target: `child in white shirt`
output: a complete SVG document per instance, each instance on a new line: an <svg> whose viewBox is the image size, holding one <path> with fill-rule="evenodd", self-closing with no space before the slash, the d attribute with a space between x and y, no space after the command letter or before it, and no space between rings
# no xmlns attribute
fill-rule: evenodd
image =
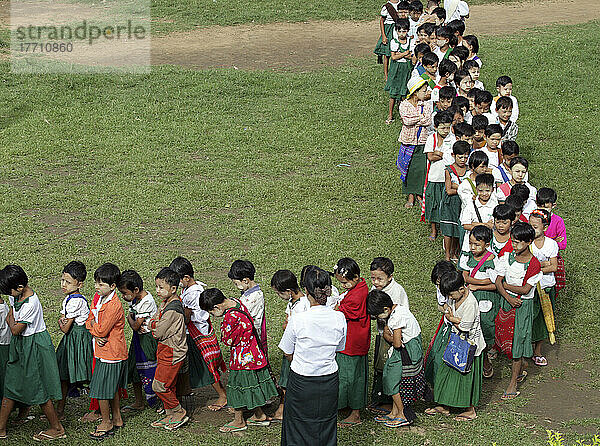
<svg viewBox="0 0 600 446"><path fill-rule="evenodd" d="M487 173L477 175L475 182L476 186L477 196L463 208L461 212L460 221L465 231L462 247L462 252L469 252L469 241L470 231L476 226L482 224L492 229L494 224L493 215L493 210L498 204L493 194L494 180L493 175Z"/></svg>
<svg viewBox="0 0 600 446"><path fill-rule="evenodd" d="M512 95L513 84L512 79L508 76L500 76L496 82L496 88L498 92L498 96L493 99L495 103L499 97L504 96L510 97L513 103L513 108L511 118L515 123L519 116L519 110L517 98ZM495 105L491 108L495 109Z"/></svg>

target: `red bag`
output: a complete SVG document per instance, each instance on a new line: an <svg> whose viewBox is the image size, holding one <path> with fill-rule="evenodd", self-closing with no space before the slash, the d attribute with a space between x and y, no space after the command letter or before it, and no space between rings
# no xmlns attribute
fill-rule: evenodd
<svg viewBox="0 0 600 446"><path fill-rule="evenodd" d="M514 307L507 311L500 308L495 320L495 348L499 351L505 354L510 358L512 358L512 346L514 333L515 319L515 309Z"/></svg>

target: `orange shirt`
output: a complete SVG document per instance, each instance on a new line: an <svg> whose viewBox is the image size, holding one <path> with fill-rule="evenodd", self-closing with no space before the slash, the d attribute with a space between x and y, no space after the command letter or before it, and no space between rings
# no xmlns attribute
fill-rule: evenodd
<svg viewBox="0 0 600 446"><path fill-rule="evenodd" d="M95 346L94 354L96 358L112 361L122 360L126 360L128 356L127 348L124 335L125 317L123 308L117 295L113 292L112 297L106 297L97 300L97 303L93 303L86 323L86 327L90 332L92 336L99 338L108 338L108 342L102 347L96 341ZM97 321L92 327L92 322L96 320L94 314L97 314Z"/></svg>

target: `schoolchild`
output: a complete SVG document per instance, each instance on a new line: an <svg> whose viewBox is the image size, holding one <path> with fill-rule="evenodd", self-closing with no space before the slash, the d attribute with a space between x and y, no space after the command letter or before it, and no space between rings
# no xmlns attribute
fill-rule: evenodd
<svg viewBox="0 0 600 446"><path fill-rule="evenodd" d="M390 96L389 102L387 124L394 122L393 111L397 100L401 100L407 95L408 91L407 85L412 69L411 52L410 48L411 38L407 37L408 27L408 19L399 19L395 26L395 31L393 39L390 43L391 59L389 72L384 90L388 92Z"/></svg>
<svg viewBox="0 0 600 446"><path fill-rule="evenodd" d="M512 100L513 104L513 108L511 118L515 123L518 119L519 115L519 111L518 102L515 96L512 95L513 85L512 79L508 76L500 76L496 82L496 87L498 94L494 99L495 103L500 97L504 96L508 97Z"/></svg>
<svg viewBox="0 0 600 446"><path fill-rule="evenodd" d="M388 0L382 7L381 9L379 25L380 29L380 36L375 47L374 52L377 56L381 58L384 66L384 80L387 81L388 75L388 71L389 59L391 55L389 45L393 37L394 25L399 20L398 9L400 2L397 0Z"/></svg>
<svg viewBox="0 0 600 446"><path fill-rule="evenodd" d="M479 44L478 39L475 35L466 35L463 39L463 44L469 51L469 56L467 60L473 60L477 62L481 69L482 62L478 55L479 48Z"/></svg>

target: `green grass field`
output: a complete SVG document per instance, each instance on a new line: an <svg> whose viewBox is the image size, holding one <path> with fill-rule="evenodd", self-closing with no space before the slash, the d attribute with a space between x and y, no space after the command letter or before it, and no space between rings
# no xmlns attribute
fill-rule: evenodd
<svg viewBox="0 0 600 446"><path fill-rule="evenodd" d="M437 324L433 286L428 279L432 265L443 256L441 242L429 243L427 225L418 223L417 211L404 211L399 178L394 164L399 126L385 127L387 100L381 84L381 67L368 60L354 60L342 68L308 73L288 73L229 71L191 71L163 66L147 76L12 76L6 63L1 66L0 161L0 206L2 221L0 263L21 263L44 304L46 322L56 344L59 339L57 321L61 302L59 279L62 266L76 257L87 264L90 278L84 290L91 296L93 270L106 260L140 272L152 292L154 274L179 254L192 259L199 279L236 296L225 274L234 258L253 260L266 293L272 362L278 366L281 356L277 348L285 304L267 288L273 271L284 267L298 272L304 264L313 263L330 269L341 256L356 258L366 276L371 259L382 254L395 260L397 280L405 287L427 343ZM511 74L520 104L519 141L523 153L530 161L531 181L536 187L550 186L559 191L558 213L566 220L569 240L567 255L568 292L562 294L559 303L560 343L581 352L585 359L599 364L600 348L595 341L599 312L594 289L600 278L596 261L599 245L593 231L598 229L599 157L595 136L597 104L590 92L600 89L595 60L590 56L600 44L599 23L568 27L553 27L513 38L486 39L482 42L483 80L489 90L500 74ZM380 428L370 421L356 429L340 433L340 444L444 444L492 444L544 444L544 427L531 428L535 418L520 411L527 397L500 405L496 389L487 393L477 422L467 425L420 417L417 428L402 434ZM279 445L279 428L253 429L242 437L219 436L216 423L201 422L173 434L147 428L154 415L147 412L129 421L125 431L104 444L152 444L173 439L208 444ZM86 438L90 427L76 423L84 407L67 407L69 443L94 444ZM46 425L37 420L19 431L9 431L12 440L25 442ZM344 162L352 167L335 167Z"/></svg>

